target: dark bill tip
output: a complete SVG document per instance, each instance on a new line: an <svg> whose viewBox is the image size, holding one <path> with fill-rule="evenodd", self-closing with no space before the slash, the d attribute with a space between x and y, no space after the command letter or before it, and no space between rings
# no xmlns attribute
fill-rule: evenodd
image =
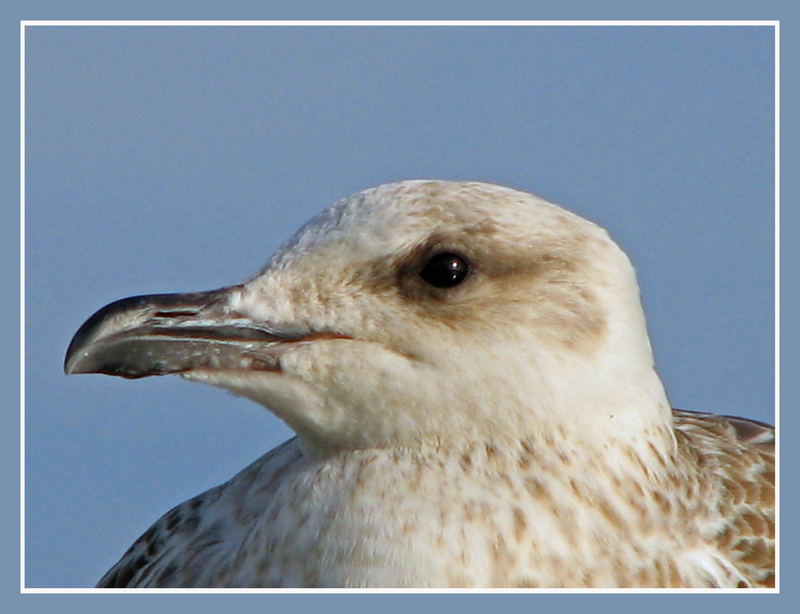
<svg viewBox="0 0 800 614"><path fill-rule="evenodd" d="M74 369L77 357L81 349L87 347L105 324L132 312L141 312L153 305L176 305L180 303L182 298L190 295L172 294L157 294L128 297L113 302L103 307L97 311L84 322L73 336L69 344L64 361L64 370L66 374L79 373L85 372Z"/></svg>
<svg viewBox="0 0 800 614"><path fill-rule="evenodd" d="M184 294L164 294L137 296L115 301L96 312L75 333L66 352L64 370L66 374L87 373L100 373L131 378L177 373L200 368L258 368L272 370L276 368L276 357L265 350L282 340L282 336L266 327L231 312L227 306L230 293L239 287L233 287L207 292Z"/></svg>

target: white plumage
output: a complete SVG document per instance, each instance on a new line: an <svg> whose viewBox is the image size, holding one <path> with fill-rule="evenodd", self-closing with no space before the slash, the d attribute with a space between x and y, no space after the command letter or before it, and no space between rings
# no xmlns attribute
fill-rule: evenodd
<svg viewBox="0 0 800 614"><path fill-rule="evenodd" d="M298 434L224 484L174 508L141 537L100 582L100 586L554 587L767 586L774 584L773 429L744 419L672 411L654 366L634 273L626 256L598 226L532 195L489 184L406 180L349 196L312 220L275 254L261 273L243 284L208 293L128 298L98 311L77 333L67 355L67 372L99 372L132 377L171 373L231 390L268 407Z"/></svg>

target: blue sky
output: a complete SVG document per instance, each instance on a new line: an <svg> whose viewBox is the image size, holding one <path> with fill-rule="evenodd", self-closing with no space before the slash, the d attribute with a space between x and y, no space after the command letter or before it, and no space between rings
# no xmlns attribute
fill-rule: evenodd
<svg viewBox="0 0 800 614"><path fill-rule="evenodd" d="M223 392L173 378L128 381L101 376L64 377L60 369L69 338L92 312L114 299L141 293L203 290L239 282L260 268L272 251L313 214L346 194L387 181L413 177L484 180L535 192L605 226L630 255L638 272L658 368L674 406L774 421L774 74L772 29L765 27L709 27L317 28L307 27L187 28L29 27L26 40L26 573L28 586L91 586L135 538L172 505L223 481L291 434L269 411Z"/></svg>

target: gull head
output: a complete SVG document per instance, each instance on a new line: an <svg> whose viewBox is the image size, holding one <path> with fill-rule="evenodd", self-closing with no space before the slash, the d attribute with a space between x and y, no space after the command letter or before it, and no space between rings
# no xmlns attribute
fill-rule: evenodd
<svg viewBox="0 0 800 614"><path fill-rule="evenodd" d="M66 373L102 373L132 378L171 374L221 387L265 405L289 425L309 451L319 454L366 447L448 445L455 440L503 440L547 434L597 441L602 433L628 437L669 420L669 407L654 366L634 272L627 257L599 226L531 194L485 183L411 180L375 187L343 199L311 220L273 255L261 272L242 284L209 292L140 296L117 301L96 312L75 334L64 361Z"/></svg>

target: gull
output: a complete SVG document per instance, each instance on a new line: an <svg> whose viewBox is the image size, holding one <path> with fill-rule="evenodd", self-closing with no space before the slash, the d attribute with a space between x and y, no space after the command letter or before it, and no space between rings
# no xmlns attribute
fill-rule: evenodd
<svg viewBox="0 0 800 614"><path fill-rule="evenodd" d="M497 587L501 588L616 587L765 587L774 586L774 429L742 418L673 410L655 368L634 270L626 255L599 226L529 193L485 183L410 179L369 189L341 200L308 222L247 282L210 292L141 296L116 301L92 315L73 337L65 359L65 373L100 373L132 378L171 374L225 389L265 406L297 434L221 485L175 507L148 529L101 579L98 587Z"/></svg>

